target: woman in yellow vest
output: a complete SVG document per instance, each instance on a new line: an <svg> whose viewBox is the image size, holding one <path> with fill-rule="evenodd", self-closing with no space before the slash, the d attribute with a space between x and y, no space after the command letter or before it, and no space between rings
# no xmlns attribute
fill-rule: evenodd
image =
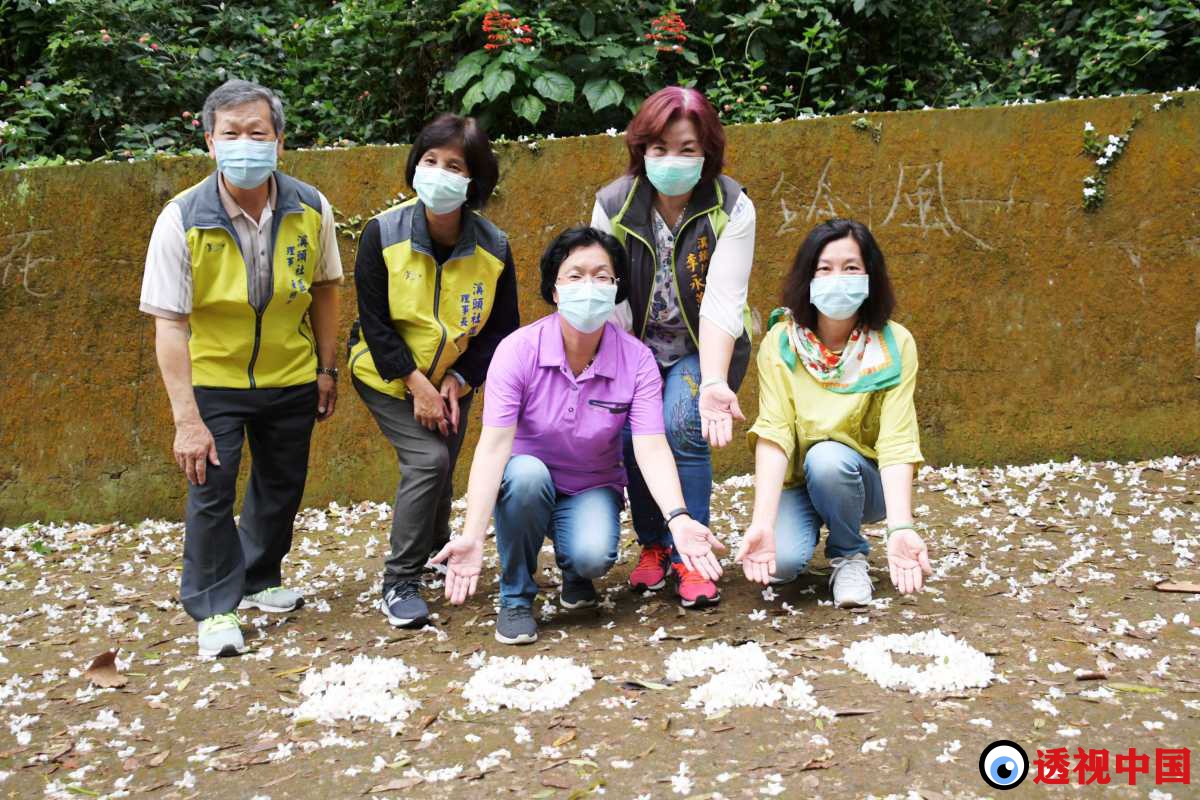
<svg viewBox="0 0 1200 800"><path fill-rule="evenodd" d="M483 382L493 353L500 340L519 326L515 269L506 234L480 215L498 180L498 164L486 134L472 118L443 113L418 134L409 155L405 177L417 196L378 215L366 225L357 252L355 275L360 317L351 330L349 367L355 387L397 453L401 472L383 581L381 609L393 626L422 627L428 618L428 608L419 593L419 577L429 557L448 541L453 468L463 439L473 389Z"/></svg>
<svg viewBox="0 0 1200 800"><path fill-rule="evenodd" d="M663 374L663 403L667 437L678 469L689 516L707 526L712 486L710 446L721 447L731 442L733 421L742 418L735 393L749 365L750 343L744 315L755 240L755 207L741 185L723 173L725 138L716 110L698 90L670 85L646 99L624 134L630 160L626 173L597 192L591 226L612 234L624 245L629 259L628 301L619 305L614 318L650 347ZM700 607L720 601L717 584L694 570L688 570L673 551L670 534L634 458L631 435L626 434L625 449L632 523L643 550L628 580L635 590L662 589L669 575L683 607Z"/></svg>
<svg viewBox="0 0 1200 800"><path fill-rule="evenodd" d="M822 524L829 529L825 551L830 560L833 598L838 608L869 604L873 593L866 557L870 546L860 530L863 522L887 521L885 545L891 579L901 594L920 590L931 569L926 546L914 527L911 500L914 471L922 461L914 399L918 362L914 337L890 318L895 302L883 255L870 231L859 222L835 219L817 226L801 245L783 292L784 307L773 313L757 358L759 377L759 415L749 434L756 456L755 495L752 521L737 557L748 579L762 584L788 582L804 570L813 554Z"/></svg>

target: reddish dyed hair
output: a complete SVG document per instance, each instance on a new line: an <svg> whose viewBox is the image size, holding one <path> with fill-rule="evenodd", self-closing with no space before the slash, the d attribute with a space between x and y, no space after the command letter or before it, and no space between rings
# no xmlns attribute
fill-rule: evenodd
<svg viewBox="0 0 1200 800"><path fill-rule="evenodd" d="M716 110L700 91L692 88L669 86L658 91L645 100L625 131L625 139L630 158L627 174L645 176L644 158L647 147L660 139L668 126L685 115L696 127L698 140L706 159L700 181L711 181L721 173L724 165L725 135Z"/></svg>

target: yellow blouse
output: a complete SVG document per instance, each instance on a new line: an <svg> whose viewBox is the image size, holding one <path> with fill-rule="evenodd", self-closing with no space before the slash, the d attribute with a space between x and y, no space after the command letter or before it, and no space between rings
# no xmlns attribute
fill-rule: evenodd
<svg viewBox="0 0 1200 800"><path fill-rule="evenodd" d="M917 349L912 334L896 322L889 322L901 358L901 378L898 384L882 391L852 394L834 393L819 385L801 365L791 370L783 360L778 344L786 320L782 320L769 330L758 351L757 362L759 381L759 414L748 434L751 448L755 447L759 437L775 443L788 455L789 463L785 487L804 484L804 459L809 447L820 441L830 440L843 443L866 457L877 461L879 467L909 462L917 467L923 462L914 399L914 392L918 367Z"/></svg>

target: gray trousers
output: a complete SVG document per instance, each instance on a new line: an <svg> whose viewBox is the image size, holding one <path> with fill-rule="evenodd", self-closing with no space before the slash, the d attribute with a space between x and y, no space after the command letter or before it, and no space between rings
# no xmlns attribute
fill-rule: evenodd
<svg viewBox="0 0 1200 800"><path fill-rule="evenodd" d="M180 599L187 613L198 620L235 610L244 595L281 584L281 563L291 546L295 516L301 502L307 474L310 439L316 416L318 396L316 382L299 386L277 389L234 389L196 388L194 392L201 417L214 438L221 466L208 464L205 484L189 486ZM252 463L239 523L235 525L233 513L243 441L248 440Z"/></svg>
<svg viewBox="0 0 1200 800"><path fill-rule="evenodd" d="M415 420L412 397L402 399L382 393L354 378L354 386L397 454L401 475L395 497L390 538L390 554L385 563L383 583L385 588L400 581L418 578L428 558L439 550L450 538L449 520L453 495L453 472L464 436L473 394L459 399L459 431L444 437L437 431L430 431Z"/></svg>

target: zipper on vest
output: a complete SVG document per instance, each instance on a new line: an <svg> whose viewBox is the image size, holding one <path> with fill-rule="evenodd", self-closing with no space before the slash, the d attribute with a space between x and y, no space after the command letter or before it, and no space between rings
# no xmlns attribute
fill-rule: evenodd
<svg viewBox="0 0 1200 800"><path fill-rule="evenodd" d="M252 352L248 368L249 388L253 389L257 387L254 375L254 369L260 349L263 311L256 308L255 311L256 316L255 321L255 334Z"/></svg>
<svg viewBox="0 0 1200 800"><path fill-rule="evenodd" d="M433 312L434 318L441 330L441 338L426 375L432 379L448 337L448 331L440 316L440 296L442 285L443 264L436 264L435 291L433 303Z"/></svg>

